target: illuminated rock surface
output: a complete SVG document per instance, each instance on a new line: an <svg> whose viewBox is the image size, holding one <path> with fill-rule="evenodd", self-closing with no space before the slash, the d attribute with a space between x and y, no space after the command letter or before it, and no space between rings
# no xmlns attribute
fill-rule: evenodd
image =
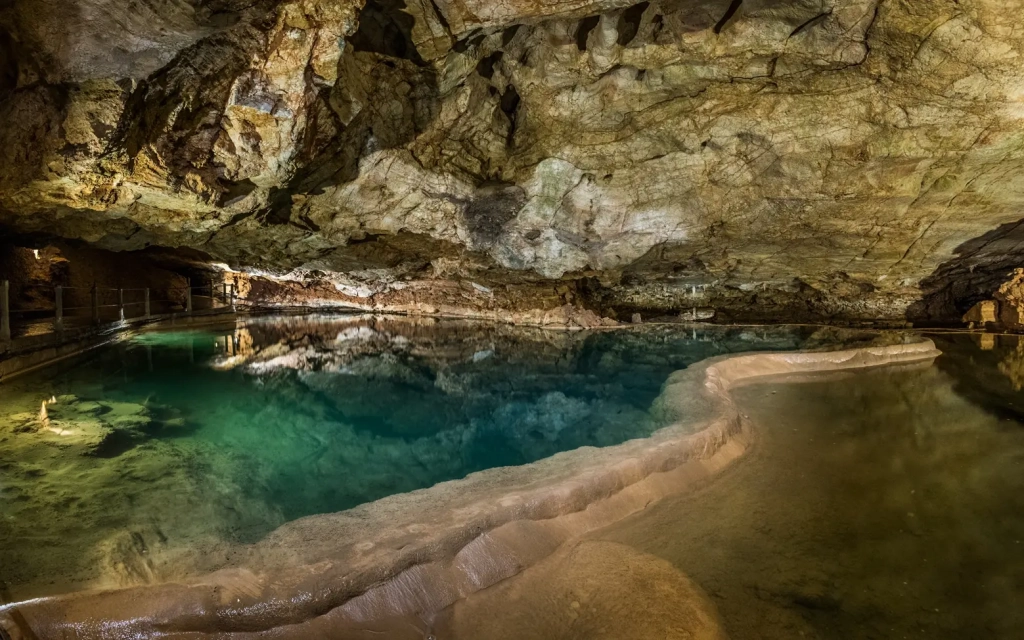
<svg viewBox="0 0 1024 640"><path fill-rule="evenodd" d="M623 0L423 2L419 0L198 0L188 3L153 0L43 0L9 6L0 17L0 221L15 230L80 238L105 248L180 247L234 266L304 281L306 301L328 298L403 308L552 309L571 304L621 319L711 308L728 317L956 320L975 302L992 294L1015 264L1024 191L1024 35L1017 26L1021 0L950 0L934 2L705 0L632 3Z"/></svg>

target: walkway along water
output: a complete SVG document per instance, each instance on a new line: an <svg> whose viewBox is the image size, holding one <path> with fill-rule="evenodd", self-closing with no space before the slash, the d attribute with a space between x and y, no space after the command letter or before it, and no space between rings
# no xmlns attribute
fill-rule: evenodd
<svg viewBox="0 0 1024 640"><path fill-rule="evenodd" d="M82 306L65 306L65 294L75 288L56 286L53 291L53 307L49 309L14 309L10 299L10 282L4 279L0 284L0 378L33 367L67 356L100 343L99 339L129 327L165 320L191 322L193 318L235 312L240 308L253 309L259 306L258 301L236 295L235 285L230 283L217 284L212 280L203 285L152 290L148 288L115 288L94 286L88 289L90 304Z"/></svg>

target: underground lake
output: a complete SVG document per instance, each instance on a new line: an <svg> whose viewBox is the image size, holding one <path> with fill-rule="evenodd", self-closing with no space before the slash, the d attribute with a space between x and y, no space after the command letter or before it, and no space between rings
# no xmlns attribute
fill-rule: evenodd
<svg viewBox="0 0 1024 640"><path fill-rule="evenodd" d="M1023 640L1024 624L1024 0L0 0L0 640Z"/></svg>
<svg viewBox="0 0 1024 640"><path fill-rule="evenodd" d="M189 601L172 585L209 583L264 603L297 597L295 582L274 592L262 576L336 561L381 572L338 600L340 638L561 638L672 637L672 623L706 630L706 638L1012 637L1021 624L1012 606L1024 593L1024 373L1024 345L1014 336L946 333L929 335L803 326L735 327L652 325L583 332L552 331L471 321L328 314L256 316L198 328L134 331L80 355L0 384L0 561L4 598L26 626L51 630L67 598L101 598L96 610L132 617L116 594L155 587L151 602ZM732 378L740 428L719 451L678 476L666 458L648 478L621 473L615 486L590 490L593 469L573 467L572 456L610 468L635 457L681 419L697 437L707 408L665 398L699 391L685 375ZM480 557L512 555L517 567L432 603L389 591L373 602L374 585L438 563L429 553L452 546L455 566L469 565L480 540L530 540L527 551L488 548ZM877 353L927 345L909 360L831 361L833 354ZM782 364L795 353L826 362L803 370L743 364L766 354ZM685 580L660 606L646 590ZM396 539L374 540L381 520L401 529ZM679 611L672 599L701 605L681 624ZM513 515L463 502L478 494ZM517 476L556 461L569 471ZM423 546L397 566L389 555ZM446 577L422 579L441 593ZM552 506L531 504L565 492ZM519 498L525 485L541 498Z"/></svg>
<svg viewBox="0 0 1024 640"><path fill-rule="evenodd" d="M255 318L237 327L135 333L66 362L10 380L0 388L4 428L0 450L0 489L3 580L9 593L24 598L111 576L128 585L162 569L119 559L162 547L185 552L199 541L253 543L287 520L345 510L386 496L423 488L488 468L521 465L581 446L607 446L647 436L664 424L649 411L670 373L713 355L743 351L798 348L815 334L812 329L658 329L582 334L496 326L483 323L375 317L301 317ZM164 561L172 567L180 562L171 553Z"/></svg>

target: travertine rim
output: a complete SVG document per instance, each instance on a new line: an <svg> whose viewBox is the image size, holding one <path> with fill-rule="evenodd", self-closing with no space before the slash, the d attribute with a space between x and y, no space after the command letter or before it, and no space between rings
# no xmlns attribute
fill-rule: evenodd
<svg viewBox="0 0 1024 640"><path fill-rule="evenodd" d="M679 419L648 437L601 449L585 447L519 467L491 469L426 489L390 497L340 513L311 516L284 525L260 542L239 550L236 566L181 584L164 584L42 598L0 607L0 626L14 638L258 638L312 638L371 621L440 611L461 598L508 578L547 556L566 540L622 519L667 495L676 493L712 476L746 451L750 431L729 393L732 387L768 376L825 372L929 361L941 354L929 339L912 343L825 352L765 353L713 358L671 375L653 410Z"/></svg>

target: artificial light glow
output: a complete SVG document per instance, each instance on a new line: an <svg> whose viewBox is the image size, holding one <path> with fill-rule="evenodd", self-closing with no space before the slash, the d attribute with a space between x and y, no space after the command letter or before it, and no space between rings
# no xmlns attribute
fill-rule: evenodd
<svg viewBox="0 0 1024 640"><path fill-rule="evenodd" d="M39 250L37 249L33 249L34 256L36 260L39 260L40 259Z"/></svg>

